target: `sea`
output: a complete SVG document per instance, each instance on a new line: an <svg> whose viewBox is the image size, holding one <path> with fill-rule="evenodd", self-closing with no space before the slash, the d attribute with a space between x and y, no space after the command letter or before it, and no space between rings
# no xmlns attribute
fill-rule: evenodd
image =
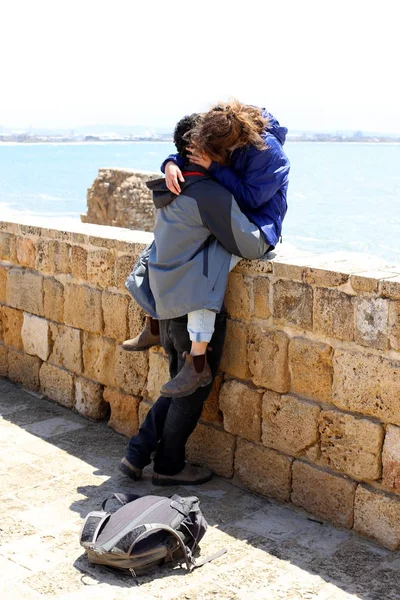
<svg viewBox="0 0 400 600"><path fill-rule="evenodd" d="M343 251L361 253L384 260L386 264L400 265L400 144L349 142L288 142L284 147L292 165L288 195L288 211L284 224L283 239L302 251L324 253ZM0 220L29 215L79 220L81 214L86 212L86 193L102 167L117 167L158 172L162 160L175 149L170 142L115 142L93 143L70 143L0 144Z"/></svg>

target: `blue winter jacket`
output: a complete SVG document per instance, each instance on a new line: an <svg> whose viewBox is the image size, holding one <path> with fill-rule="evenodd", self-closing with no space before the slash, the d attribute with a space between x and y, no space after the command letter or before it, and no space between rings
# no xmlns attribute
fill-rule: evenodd
<svg viewBox="0 0 400 600"><path fill-rule="evenodd" d="M264 108L263 115L269 119L270 126L264 130L262 136L265 141L266 146L265 150L259 150L252 146L234 150L230 158L230 166L222 166L213 161L208 171L211 176L233 194L239 206L245 215L262 230L268 244L275 247L281 235L282 225L287 209L286 199L290 166L289 161L282 148L287 134L287 129L280 126L278 121ZM186 160L178 154L171 154L162 164L161 169L164 173L166 162L173 160L182 170Z"/></svg>

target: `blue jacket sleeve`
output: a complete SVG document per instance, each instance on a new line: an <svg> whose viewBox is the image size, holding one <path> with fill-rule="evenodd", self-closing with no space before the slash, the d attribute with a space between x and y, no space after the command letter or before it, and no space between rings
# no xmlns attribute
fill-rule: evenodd
<svg viewBox="0 0 400 600"><path fill-rule="evenodd" d="M254 148L249 150L249 156L246 169L242 179L235 170L228 166L221 166L214 162L210 165L209 174L233 194L240 207L245 213L247 209L256 210L267 203L287 181L290 168L289 160L283 152L277 141L264 150L259 151Z"/></svg>
<svg viewBox="0 0 400 600"><path fill-rule="evenodd" d="M185 164L185 159L178 153L176 154L170 154L163 162L161 166L161 169L162 173L165 173L165 166L168 161L172 161L175 162L180 169L184 169L183 168Z"/></svg>

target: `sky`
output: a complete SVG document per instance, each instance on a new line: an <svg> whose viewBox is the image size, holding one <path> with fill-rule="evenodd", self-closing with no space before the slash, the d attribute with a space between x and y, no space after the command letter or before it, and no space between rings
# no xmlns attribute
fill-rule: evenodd
<svg viewBox="0 0 400 600"><path fill-rule="evenodd" d="M266 107L290 130L333 131L366 131L400 133L400 47L399 38L400 4L399 0L274 0L235 2L231 0L164 1L152 0L7 0L2 5L0 31L0 127L71 128L95 124L140 125L170 127L184 114L205 110L216 102L234 97L244 102Z"/></svg>

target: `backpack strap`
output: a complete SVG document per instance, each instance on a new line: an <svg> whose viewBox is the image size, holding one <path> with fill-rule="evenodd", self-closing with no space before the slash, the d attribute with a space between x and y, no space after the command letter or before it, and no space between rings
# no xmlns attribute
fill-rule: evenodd
<svg viewBox="0 0 400 600"><path fill-rule="evenodd" d="M166 531L172 535L177 541L183 553L185 560L186 566L188 571L191 571L193 567L193 559L190 551L186 546L182 539L176 531L172 528L165 524L159 523L151 523L147 524L138 526L138 528L145 529L145 531L141 531L137 537L132 544L129 551L131 554L134 547L143 537L147 536L149 531Z"/></svg>
<svg viewBox="0 0 400 600"><path fill-rule="evenodd" d="M215 553L204 558L197 560L193 560L193 569L203 566L203 565L216 559L223 555L227 552L227 548L223 548L221 549Z"/></svg>
<svg viewBox="0 0 400 600"><path fill-rule="evenodd" d="M119 493L115 493L103 500L101 507L104 512L106 504L109 500L114 499L118 500L121 505L123 506L130 502L135 500L141 497L141 496L137 494Z"/></svg>
<svg viewBox="0 0 400 600"><path fill-rule="evenodd" d="M86 517L81 529L80 538L80 542L83 547L87 547L95 542L103 525L107 521L111 514L103 511L92 511Z"/></svg>

